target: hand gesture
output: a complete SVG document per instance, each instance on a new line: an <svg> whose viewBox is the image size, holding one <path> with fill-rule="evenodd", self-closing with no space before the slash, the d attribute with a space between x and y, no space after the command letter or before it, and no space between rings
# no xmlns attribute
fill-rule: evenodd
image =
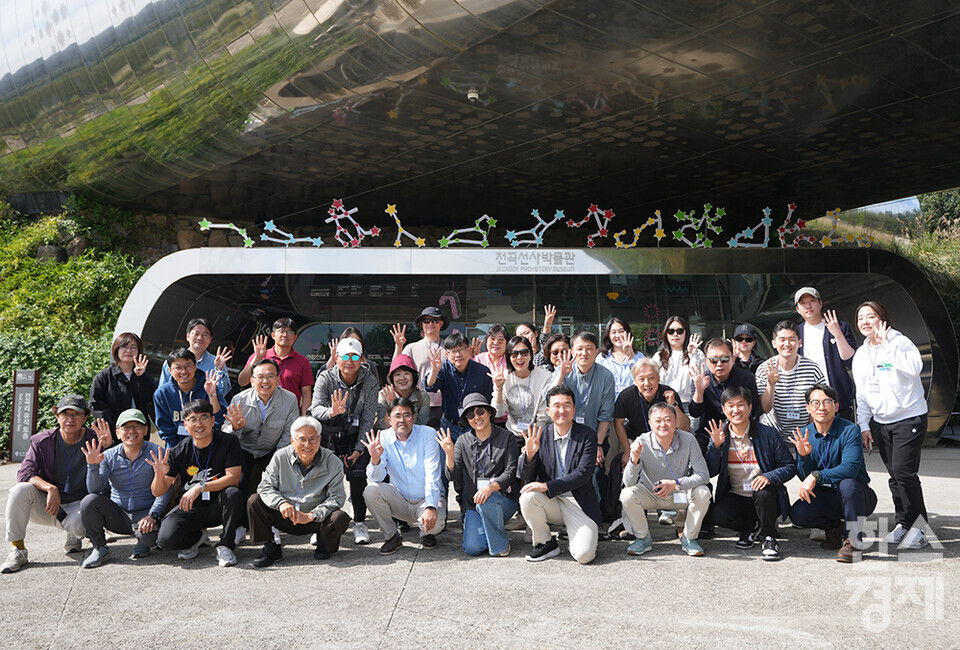
<svg viewBox="0 0 960 650"><path fill-rule="evenodd" d="M437 434L436 439L442 449L448 456L452 456L454 452L455 443L454 443L450 429L440 429Z"/></svg>
<svg viewBox="0 0 960 650"><path fill-rule="evenodd" d="M669 495L678 489L678 483L672 479L660 481L654 486L654 493L659 497L663 498Z"/></svg>
<svg viewBox="0 0 960 650"><path fill-rule="evenodd" d="M835 310L828 310L823 313L823 320L826 327L834 337L841 338L844 336L839 324L839 320Z"/></svg>
<svg viewBox="0 0 960 650"><path fill-rule="evenodd" d="M878 345L884 343L889 332L890 328L887 322L883 321L878 321L874 328L875 337Z"/></svg>
<svg viewBox="0 0 960 650"><path fill-rule="evenodd" d="M693 354L697 350L698 350L702 342L701 336L697 333L691 334L687 347L688 354Z"/></svg>
<svg viewBox="0 0 960 650"><path fill-rule="evenodd" d="M204 389L207 394L212 396L212 395L216 394L218 384L221 374L219 370L215 369L212 369L206 373L206 379L204 385Z"/></svg>
<svg viewBox="0 0 960 650"><path fill-rule="evenodd" d="M140 354L137 358L135 362L134 369L134 374L137 376L141 376L145 373L146 367L149 361L148 357L144 354Z"/></svg>
<svg viewBox="0 0 960 650"><path fill-rule="evenodd" d="M764 489L770 485L770 480L766 477L762 475L759 475L751 481L751 489L756 492Z"/></svg>
<svg viewBox="0 0 960 650"><path fill-rule="evenodd" d="M169 457L170 447L166 447L161 451L159 450L150 452L150 456L145 460L154 470L156 476L166 476L169 471Z"/></svg>
<svg viewBox="0 0 960 650"><path fill-rule="evenodd" d="M265 335L258 335L254 337L253 342L254 362L256 363L264 359L267 350L268 342L268 337Z"/></svg>
<svg viewBox="0 0 960 650"><path fill-rule="evenodd" d="M380 395L386 403L388 405L392 403L395 398L396 400L397 394L393 386L387 383L380 391Z"/></svg>
<svg viewBox="0 0 960 650"><path fill-rule="evenodd" d="M643 447L643 444L639 436L630 444L629 455L630 461L635 464L639 464L642 451Z"/></svg>
<svg viewBox="0 0 960 650"><path fill-rule="evenodd" d="M471 344L471 353L474 358L483 352L483 341L485 340L480 337L473 337Z"/></svg>
<svg viewBox="0 0 960 650"><path fill-rule="evenodd" d="M551 328L555 318L557 314L557 310L555 306L550 304L544 306L545 317L544 318L544 330L548 330Z"/></svg>
<svg viewBox="0 0 960 650"><path fill-rule="evenodd" d="M814 489L816 485L816 480L813 475L808 475L799 487L798 492L800 499L808 503L810 503L815 496Z"/></svg>
<svg viewBox="0 0 960 650"><path fill-rule="evenodd" d="M790 441L795 447L800 456L808 456L812 451L812 446L809 441L809 432L801 432L801 430L798 426L793 433Z"/></svg>
<svg viewBox="0 0 960 650"><path fill-rule="evenodd" d="M335 360L337 347L339 343L340 339L338 338L332 338L329 344L330 352L330 359Z"/></svg>
<svg viewBox="0 0 960 650"><path fill-rule="evenodd" d="M521 432L524 443L524 451L529 462L537 453L540 447L540 443L542 428L535 424L531 424L528 428L526 432Z"/></svg>
<svg viewBox="0 0 960 650"><path fill-rule="evenodd" d="M391 328L390 332L395 342L396 349L402 350L406 343L406 325L402 325L398 323Z"/></svg>
<svg viewBox="0 0 960 650"><path fill-rule="evenodd" d="M185 491L181 497L179 504L180 509L185 512L189 512L196 500L203 491L203 486L200 484L195 484L189 489Z"/></svg>
<svg viewBox="0 0 960 650"><path fill-rule="evenodd" d="M487 375L491 378L496 391L502 391L504 385L506 380L505 367L502 366Z"/></svg>
<svg viewBox="0 0 960 650"><path fill-rule="evenodd" d="M560 354L560 363L559 368L562 377L566 377L571 371L572 373L574 363L572 350L562 350Z"/></svg>
<svg viewBox="0 0 960 650"><path fill-rule="evenodd" d="M774 357L765 363L767 380L768 386L774 387L778 382L780 378L778 362L778 358Z"/></svg>
<svg viewBox="0 0 960 650"><path fill-rule="evenodd" d="M283 517L292 521L296 512L297 512L295 506L287 502L280 503L279 510Z"/></svg>
<svg viewBox="0 0 960 650"><path fill-rule="evenodd" d="M694 384L695 390L702 394L710 385L710 378L706 373L702 365L690 364L688 372Z"/></svg>
<svg viewBox="0 0 960 650"><path fill-rule="evenodd" d="M157 521L151 515L146 515L140 520L136 524L138 532L142 534L147 534L157 529Z"/></svg>
<svg viewBox="0 0 960 650"><path fill-rule="evenodd" d="M632 356L634 352L633 344L634 338L630 332L626 332L621 342L620 346L622 351L626 354Z"/></svg>
<svg viewBox="0 0 960 650"><path fill-rule="evenodd" d="M485 487L477 490L473 498L474 503L478 505L483 505L494 491L492 484L489 484Z"/></svg>
<svg viewBox="0 0 960 650"><path fill-rule="evenodd" d="M226 347L218 347L214 363L216 369L222 371L224 370L226 364L232 357L232 352Z"/></svg>
<svg viewBox="0 0 960 650"><path fill-rule="evenodd" d="M673 391L664 391L664 398L667 403L671 405L677 406L677 394Z"/></svg>
<svg viewBox="0 0 960 650"><path fill-rule="evenodd" d="M226 416L230 423L234 431L242 430L246 423L246 422L239 404L231 404L227 409Z"/></svg>
<svg viewBox="0 0 960 650"><path fill-rule="evenodd" d="M439 348L433 348L428 351L428 359L431 365L431 374L439 374L443 362L441 356L441 352Z"/></svg>
<svg viewBox="0 0 960 650"><path fill-rule="evenodd" d="M339 389L331 393L331 407L330 418L335 417L346 412L347 392Z"/></svg>
<svg viewBox="0 0 960 650"><path fill-rule="evenodd" d="M91 465L98 465L103 461L104 457L101 444L99 440L95 441L88 441L82 450L88 464Z"/></svg>
<svg viewBox="0 0 960 650"><path fill-rule="evenodd" d="M521 489L521 493L534 492L547 492L547 487L546 483L542 482L532 482L524 485Z"/></svg>
<svg viewBox="0 0 960 650"><path fill-rule="evenodd" d="M725 440L725 434L720 421L713 420L708 423L706 428L712 442L716 449L720 449Z"/></svg>
<svg viewBox="0 0 960 650"><path fill-rule="evenodd" d="M102 418L97 418L93 423L93 428L97 436L98 441L101 447L110 447L113 441L113 438L111 434L110 427L106 420Z"/></svg>
<svg viewBox="0 0 960 650"><path fill-rule="evenodd" d="M426 534L435 527L437 519L437 511L431 508L425 508L419 519L419 524L425 534Z"/></svg>
<svg viewBox="0 0 960 650"><path fill-rule="evenodd" d="M370 463L373 465L378 465L384 449L381 443L380 433L372 430L367 435L367 441L361 440L361 442L367 450L370 456Z"/></svg>

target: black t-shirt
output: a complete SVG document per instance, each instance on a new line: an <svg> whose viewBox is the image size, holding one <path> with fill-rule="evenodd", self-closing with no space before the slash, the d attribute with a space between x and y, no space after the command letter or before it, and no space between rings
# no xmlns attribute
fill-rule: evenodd
<svg viewBox="0 0 960 650"><path fill-rule="evenodd" d="M199 482L206 471L206 482L225 476L226 468L243 466L243 456L237 436L214 431L211 444L201 449L195 448L192 436L180 442L170 453L168 476L178 476L185 487Z"/></svg>
<svg viewBox="0 0 960 650"><path fill-rule="evenodd" d="M763 363L764 359L756 354L752 354L749 360L745 361L739 356L736 357L736 365L752 374L755 374L758 367Z"/></svg>
<svg viewBox="0 0 960 650"><path fill-rule="evenodd" d="M624 425L628 438L632 441L641 434L650 430L649 423L649 409L653 404L666 401L665 396L666 392L672 392L676 395L675 406L682 411L682 402L674 389L667 385L660 383L654 400L650 402L643 398L636 385L632 385L623 390L617 398L615 404L614 419L624 418L627 420Z"/></svg>
<svg viewBox="0 0 960 650"><path fill-rule="evenodd" d="M81 500L87 495L86 482L87 463L83 450L84 437L80 438L79 442L72 446L65 443L58 431L55 435L55 458L52 483L57 486L61 496L61 503L70 503Z"/></svg>

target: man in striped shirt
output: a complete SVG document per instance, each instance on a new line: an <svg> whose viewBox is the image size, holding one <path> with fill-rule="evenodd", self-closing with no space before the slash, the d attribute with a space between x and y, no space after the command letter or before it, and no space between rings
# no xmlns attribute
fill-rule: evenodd
<svg viewBox="0 0 960 650"><path fill-rule="evenodd" d="M772 343L778 354L761 364L756 373L757 389L764 415L760 419L761 423L776 428L785 442L789 439L790 432L809 423L810 417L806 407L804 395L809 388L824 380L823 373L815 362L800 356L798 352L801 341L799 326L785 319L774 326Z"/></svg>

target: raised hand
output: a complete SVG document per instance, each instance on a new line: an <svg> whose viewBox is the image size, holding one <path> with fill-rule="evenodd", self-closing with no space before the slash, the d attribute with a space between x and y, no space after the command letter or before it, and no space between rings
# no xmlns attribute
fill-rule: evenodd
<svg viewBox="0 0 960 650"><path fill-rule="evenodd" d="M620 346L621 350L627 355L632 356L634 352L633 344L634 340L631 332L626 333L621 341Z"/></svg>
<svg viewBox="0 0 960 650"><path fill-rule="evenodd" d="M347 392L339 389L331 393L331 409L330 418L335 417L346 412L347 396Z"/></svg>
<svg viewBox="0 0 960 650"><path fill-rule="evenodd" d="M524 442L524 451L529 462L537 453L540 447L540 443L542 428L535 424L531 424L525 432L521 432Z"/></svg>
<svg viewBox="0 0 960 650"><path fill-rule="evenodd" d="M554 305L548 304L544 306L544 311L545 315L544 320L544 330L548 330L552 325L557 314L557 309Z"/></svg>
<svg viewBox="0 0 960 650"><path fill-rule="evenodd" d="M370 456L370 463L373 465L378 465L384 449L381 443L380 433L376 431L372 430L367 433L366 440L361 440L361 442L367 450Z"/></svg>
<svg viewBox="0 0 960 650"><path fill-rule="evenodd" d="M332 338L329 344L330 350L330 359L335 360L336 356L336 352L340 339L338 338Z"/></svg>
<svg viewBox="0 0 960 650"><path fill-rule="evenodd" d="M258 362L264 360L268 345L268 337L265 335L258 335L254 337L253 342L254 362Z"/></svg>
<svg viewBox="0 0 960 650"><path fill-rule="evenodd" d="M473 337L471 344L471 352L473 357L477 356L483 352L483 343L484 339L480 337Z"/></svg>
<svg viewBox="0 0 960 650"><path fill-rule="evenodd" d="M500 391L502 390L506 380L505 367L501 366L501 367L487 375L491 377L495 390Z"/></svg>
<svg viewBox="0 0 960 650"><path fill-rule="evenodd" d="M840 323L835 310L826 310L823 314L823 320L827 329L834 335L834 337L840 338L844 336L839 324Z"/></svg>
<svg viewBox="0 0 960 650"><path fill-rule="evenodd" d="M218 347L214 363L216 369L222 371L224 370L226 364L232 357L232 352L226 347Z"/></svg>
<svg viewBox="0 0 960 650"><path fill-rule="evenodd" d="M639 464L642 451L643 447L643 444L639 436L630 444L629 455L630 461L635 464Z"/></svg>
<svg viewBox="0 0 960 650"><path fill-rule="evenodd" d="M397 349L402 350L406 343L406 325L402 325L398 323L392 327L390 331Z"/></svg>
<svg viewBox="0 0 960 650"><path fill-rule="evenodd" d="M702 394L710 385L710 378L706 373L702 365L691 364L688 371L694 384L695 390Z"/></svg>
<svg viewBox="0 0 960 650"><path fill-rule="evenodd" d="M804 431L797 427L789 440L795 447L800 456L808 456L812 451L812 446L809 441L809 433Z"/></svg>
<svg viewBox="0 0 960 650"><path fill-rule="evenodd" d="M890 330L889 324L884 321L878 321L874 327L875 339L878 345L884 343L888 334Z"/></svg>
<svg viewBox="0 0 960 650"><path fill-rule="evenodd" d="M218 382L222 374L216 369L211 369L206 374L206 379L204 385L205 392L209 395L215 395L217 391Z"/></svg>
<svg viewBox="0 0 960 650"><path fill-rule="evenodd" d="M778 382L780 378L778 362L778 358L774 356L774 358L766 362L765 361L767 381L771 387L775 386Z"/></svg>
<svg viewBox="0 0 960 650"><path fill-rule="evenodd" d="M388 405L392 403L395 398L396 400L397 394L393 386L388 384L381 389L379 394Z"/></svg>
<svg viewBox="0 0 960 650"><path fill-rule="evenodd" d="M664 391L664 398L667 403L676 406L677 404L677 394L673 391Z"/></svg>
<svg viewBox="0 0 960 650"><path fill-rule="evenodd" d="M154 469L156 476L166 476L169 471L169 456L170 448L166 446L163 450L151 451L149 457L144 460Z"/></svg>
<svg viewBox="0 0 960 650"><path fill-rule="evenodd" d="M442 449L448 456L452 456L454 452L455 443L454 443L450 429L440 429L437 434L436 439Z"/></svg>
<svg viewBox="0 0 960 650"><path fill-rule="evenodd" d="M428 359L431 365L431 374L439 374L442 367L443 360L442 362L440 347L436 348L433 348L428 351Z"/></svg>
<svg viewBox="0 0 960 650"><path fill-rule="evenodd" d="M560 363L559 367L561 376L566 377L573 370L574 360L572 351L568 349L560 351Z"/></svg>
<svg viewBox="0 0 960 650"><path fill-rule="evenodd" d="M98 465L103 461L104 457L101 444L99 440L95 441L87 441L86 445L81 449L89 465Z"/></svg>
<svg viewBox="0 0 960 650"><path fill-rule="evenodd" d="M93 423L92 427L96 434L99 444L103 447L110 447L113 441L109 425L105 419L101 418L97 418Z"/></svg>
<svg viewBox="0 0 960 650"><path fill-rule="evenodd" d="M691 334L687 347L688 354L691 354L698 350L702 342L701 336L697 333Z"/></svg>
<svg viewBox="0 0 960 650"><path fill-rule="evenodd" d="M142 376L145 372L149 360L147 356L141 353L135 360L134 371L135 376Z"/></svg>
<svg viewBox="0 0 960 650"><path fill-rule="evenodd" d="M707 425L706 429L715 448L720 449L725 440L725 435L721 423L716 420L712 420Z"/></svg>
<svg viewBox="0 0 960 650"><path fill-rule="evenodd" d="M242 430L246 423L246 422L239 404L231 404L227 409L226 417L230 422L232 428L236 431Z"/></svg>

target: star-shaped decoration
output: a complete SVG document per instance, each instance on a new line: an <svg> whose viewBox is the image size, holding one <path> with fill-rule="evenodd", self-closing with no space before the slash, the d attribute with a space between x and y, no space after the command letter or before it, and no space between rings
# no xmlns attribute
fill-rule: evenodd
<svg viewBox="0 0 960 650"><path fill-rule="evenodd" d="M350 240L350 245L355 248L360 246L360 242L358 239L354 238L355 239Z"/></svg>
<svg viewBox="0 0 960 650"><path fill-rule="evenodd" d="M604 213L604 217L607 219L611 219L615 217L615 213L611 209L607 209Z"/></svg>
<svg viewBox="0 0 960 650"><path fill-rule="evenodd" d="M592 214L599 212L599 207L595 204L591 204L588 208L588 212Z"/></svg>
<svg viewBox="0 0 960 650"><path fill-rule="evenodd" d="M575 227L575 222L572 220L566 220L568 221L566 223L568 227Z"/></svg>
<svg viewBox="0 0 960 650"><path fill-rule="evenodd" d="M767 227L768 227L773 224L772 223L772 219L768 216L769 217L765 217L762 221L762 224Z"/></svg>
<svg viewBox="0 0 960 650"><path fill-rule="evenodd" d="M661 229L656 230L655 237L658 241L666 237L665 231L661 228Z"/></svg>
<svg viewBox="0 0 960 650"><path fill-rule="evenodd" d="M682 230L677 230L673 232L674 239L678 241L682 240L683 236L683 234Z"/></svg>
<svg viewBox="0 0 960 650"><path fill-rule="evenodd" d="M805 228L806 222L805 220L799 220L798 219L797 224L798 229L802 229Z"/></svg>
<svg viewBox="0 0 960 650"><path fill-rule="evenodd" d="M333 210L341 209L343 208L343 204L342 199L338 199L333 201L332 208Z"/></svg>
<svg viewBox="0 0 960 650"><path fill-rule="evenodd" d="M633 233L635 237L639 237L641 233L641 228L635 228L633 232Z"/></svg>
<svg viewBox="0 0 960 650"><path fill-rule="evenodd" d="M823 247L827 247L831 246L832 242L828 236L824 236L821 240L821 243Z"/></svg>
<svg viewBox="0 0 960 650"><path fill-rule="evenodd" d="M718 208L716 211L716 218L720 217L725 216L726 212L725 213L725 208Z"/></svg>
<svg viewBox="0 0 960 650"><path fill-rule="evenodd" d="M788 209L793 210L795 210L797 206L796 205L795 203L792 203L788 204Z"/></svg>
<svg viewBox="0 0 960 650"><path fill-rule="evenodd" d="M712 248L712 240L708 238L704 238L703 240L703 244L705 248Z"/></svg>
<svg viewBox="0 0 960 650"><path fill-rule="evenodd" d="M518 245L520 245L518 241L514 240L513 240L510 245L515 248L520 246Z"/></svg>
<svg viewBox="0 0 960 650"><path fill-rule="evenodd" d="M542 245L543 241L543 240L542 236L537 236L535 239L535 243L538 245Z"/></svg>
<svg viewBox="0 0 960 650"><path fill-rule="evenodd" d="M505 236L505 238L511 242L515 240L517 235L516 235L515 231L511 230L508 230Z"/></svg>
<svg viewBox="0 0 960 650"><path fill-rule="evenodd" d="M429 82L426 76L421 76L418 80L419 85L425 85Z"/></svg>
<svg viewBox="0 0 960 650"><path fill-rule="evenodd" d="M268 240L268 236L265 234L261 233L260 238L261 241L266 241Z"/></svg>
<svg viewBox="0 0 960 650"><path fill-rule="evenodd" d="M738 242L736 238L731 238L727 243L728 247L732 248L737 247L738 247Z"/></svg>
<svg viewBox="0 0 960 650"><path fill-rule="evenodd" d="M447 237L443 237L439 239L438 243L441 248L445 248L449 246L450 242L450 241Z"/></svg>
<svg viewBox="0 0 960 650"><path fill-rule="evenodd" d="M322 239L319 237L312 239L312 244L316 247L320 247L324 244L323 243Z"/></svg>
<svg viewBox="0 0 960 650"><path fill-rule="evenodd" d="M491 218L492 219L488 219L488 227L492 229L496 227L497 222L496 220Z"/></svg>
<svg viewBox="0 0 960 650"><path fill-rule="evenodd" d="M484 248L488 247L489 246L489 242L487 240L483 240L481 243L481 247Z"/></svg>
<svg viewBox="0 0 960 650"><path fill-rule="evenodd" d="M754 230L752 228L748 228L743 231L743 236L747 238L752 238L754 234Z"/></svg>
<svg viewBox="0 0 960 650"><path fill-rule="evenodd" d="M396 215L398 211L395 204L388 204L386 209L385 210L386 213L392 216Z"/></svg>
<svg viewBox="0 0 960 650"><path fill-rule="evenodd" d="M421 238L417 238L415 244L419 247L421 247L425 246L425 242L426 243L424 238L420 237Z"/></svg>
<svg viewBox="0 0 960 650"><path fill-rule="evenodd" d="M378 237L381 231L378 226L375 226L371 228L370 232L371 236Z"/></svg>
<svg viewBox="0 0 960 650"><path fill-rule="evenodd" d="M204 218L198 224L201 230L208 230L210 227L211 223L208 219Z"/></svg>
<svg viewBox="0 0 960 650"><path fill-rule="evenodd" d="M565 214L563 210L557 210L555 213L555 217L559 219L565 218Z"/></svg>
<svg viewBox="0 0 960 650"><path fill-rule="evenodd" d="M255 241L248 237L247 236L244 240L244 247L248 248L253 247Z"/></svg>
<svg viewBox="0 0 960 650"><path fill-rule="evenodd" d="M387 111L387 114L390 119L397 119L398 115L397 111L393 109Z"/></svg>
<svg viewBox="0 0 960 650"><path fill-rule="evenodd" d="M646 223L647 226L651 226L655 224L655 220L653 217L649 217Z"/></svg>
<svg viewBox="0 0 960 650"><path fill-rule="evenodd" d="M264 230L273 231L277 229L273 220L270 220L265 222L264 226Z"/></svg>
<svg viewBox="0 0 960 650"><path fill-rule="evenodd" d="M402 246L402 244L400 240L396 240L393 245L398 248Z"/></svg>
<svg viewBox="0 0 960 650"><path fill-rule="evenodd" d="M593 240L592 239L588 239L587 245L589 248L593 248L595 245Z"/></svg>
<svg viewBox="0 0 960 650"><path fill-rule="evenodd" d="M531 212L531 216L533 216L538 219L540 218L539 211L538 209L533 209Z"/></svg>
<svg viewBox="0 0 960 650"><path fill-rule="evenodd" d="M606 228L602 228L598 230L600 237L605 237L608 235L608 231Z"/></svg>

